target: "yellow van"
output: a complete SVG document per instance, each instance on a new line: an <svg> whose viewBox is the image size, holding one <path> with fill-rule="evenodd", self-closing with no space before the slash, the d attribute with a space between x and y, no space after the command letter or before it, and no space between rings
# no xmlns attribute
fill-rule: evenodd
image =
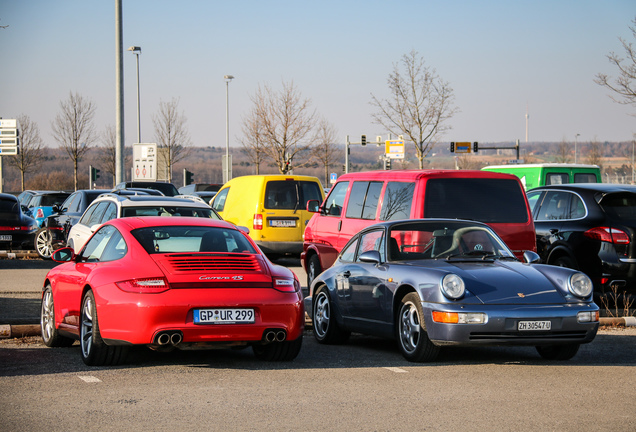
<svg viewBox="0 0 636 432"><path fill-rule="evenodd" d="M212 200L211 205L226 221L249 228L251 237L265 253L271 257L286 254L300 254L303 249L303 236L306 225L314 214L305 210L308 200L324 201L324 191L318 178L310 176L286 175L251 175L234 178L225 183Z"/></svg>

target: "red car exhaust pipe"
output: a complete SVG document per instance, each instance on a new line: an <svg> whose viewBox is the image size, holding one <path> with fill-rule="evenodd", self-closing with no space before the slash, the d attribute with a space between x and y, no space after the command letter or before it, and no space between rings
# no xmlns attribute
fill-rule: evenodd
<svg viewBox="0 0 636 432"><path fill-rule="evenodd" d="M265 335L265 340L268 342L274 342L276 339L276 333L273 331L268 331Z"/></svg>
<svg viewBox="0 0 636 432"><path fill-rule="evenodd" d="M282 330L281 330L276 333L276 341L281 342L283 342L286 338L286 332Z"/></svg>
<svg viewBox="0 0 636 432"><path fill-rule="evenodd" d="M181 332L174 332L170 338L170 343L175 346L181 343L183 337L182 336Z"/></svg>
<svg viewBox="0 0 636 432"><path fill-rule="evenodd" d="M170 344L171 339L170 335L167 333L161 333L157 338L157 343L160 345L167 345L169 342Z"/></svg>

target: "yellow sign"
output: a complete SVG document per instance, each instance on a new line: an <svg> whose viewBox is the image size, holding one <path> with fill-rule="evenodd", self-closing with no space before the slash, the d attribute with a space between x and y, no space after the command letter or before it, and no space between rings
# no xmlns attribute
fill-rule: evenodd
<svg viewBox="0 0 636 432"><path fill-rule="evenodd" d="M385 154L387 158L396 159L403 159L405 153L404 144L404 140L386 140L385 143Z"/></svg>
<svg viewBox="0 0 636 432"><path fill-rule="evenodd" d="M472 143L470 142L456 142L455 144L455 148L454 152L457 153L471 153Z"/></svg>

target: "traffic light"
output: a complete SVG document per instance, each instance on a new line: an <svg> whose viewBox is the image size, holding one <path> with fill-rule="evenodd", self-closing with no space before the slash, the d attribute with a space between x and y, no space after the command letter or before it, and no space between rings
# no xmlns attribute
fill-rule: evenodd
<svg viewBox="0 0 636 432"><path fill-rule="evenodd" d="M453 153L454 153L455 149L455 142L451 142L450 145L450 152Z"/></svg>
<svg viewBox="0 0 636 432"><path fill-rule="evenodd" d="M473 142L473 152L477 153L478 151L478 142Z"/></svg>
<svg viewBox="0 0 636 432"><path fill-rule="evenodd" d="M385 170L391 170L391 159L389 158L387 159L385 159Z"/></svg>
<svg viewBox="0 0 636 432"><path fill-rule="evenodd" d="M186 169L184 169L184 186L186 186L192 184L193 182L194 173L189 171Z"/></svg>
<svg viewBox="0 0 636 432"><path fill-rule="evenodd" d="M99 177L100 179L100 170L91 166L89 167L90 173L90 178L91 182L95 182Z"/></svg>
<svg viewBox="0 0 636 432"><path fill-rule="evenodd" d="M361 144L362 146L366 146L367 142L366 141L366 135L362 135L361 138Z"/></svg>
<svg viewBox="0 0 636 432"><path fill-rule="evenodd" d="M343 164L343 172L346 172L346 164Z"/></svg>

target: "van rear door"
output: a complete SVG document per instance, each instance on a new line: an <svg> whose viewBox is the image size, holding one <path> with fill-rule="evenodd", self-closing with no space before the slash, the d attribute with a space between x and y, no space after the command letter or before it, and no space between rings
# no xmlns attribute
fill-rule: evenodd
<svg viewBox="0 0 636 432"><path fill-rule="evenodd" d="M448 218L480 221L491 226L504 241L513 251L517 257L522 258L524 250L536 251L536 242L534 225L528 203L519 179L511 175L500 174L508 178L477 178L473 177L433 178L427 180L424 203L424 218Z"/></svg>
<svg viewBox="0 0 636 432"><path fill-rule="evenodd" d="M323 201L320 183L312 181L297 180L290 178L283 180L271 180L266 183L264 200L263 201L264 209L263 234L267 241L291 241L302 242L302 237L306 224L313 214L306 211L306 202L311 200Z"/></svg>

